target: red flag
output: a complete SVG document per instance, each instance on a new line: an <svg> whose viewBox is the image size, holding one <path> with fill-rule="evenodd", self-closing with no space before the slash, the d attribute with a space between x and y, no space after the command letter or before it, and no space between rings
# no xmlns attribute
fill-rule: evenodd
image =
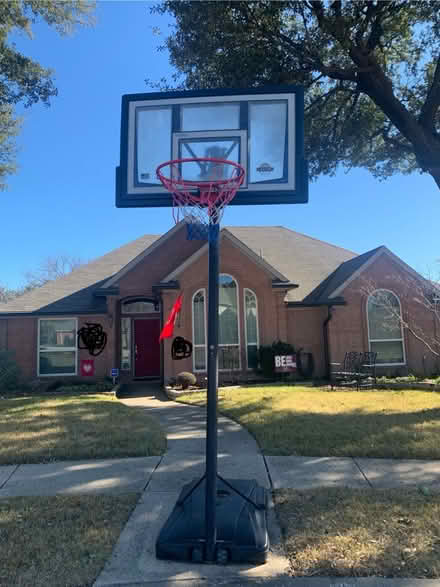
<svg viewBox="0 0 440 587"><path fill-rule="evenodd" d="M172 336L177 315L181 309L182 305L182 298L183 294L180 294L177 299L173 306L169 316L162 330L160 335L159 342L164 338L168 338Z"/></svg>

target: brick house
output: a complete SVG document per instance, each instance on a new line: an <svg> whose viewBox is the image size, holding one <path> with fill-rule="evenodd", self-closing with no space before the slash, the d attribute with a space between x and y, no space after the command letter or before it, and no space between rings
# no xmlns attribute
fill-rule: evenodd
<svg viewBox="0 0 440 587"><path fill-rule="evenodd" d="M255 371L258 346L282 339L313 354L316 377L327 376L330 362L342 360L347 350L377 350L380 373L429 373L439 370L435 358L418 338L410 332L412 326L435 338L437 334L434 317L417 298L415 290L430 291L428 282L383 246L360 255L282 227L228 227L221 230L219 369L220 375L234 371L237 378L245 378ZM85 360L93 360L92 374L96 377L108 376L113 367L119 368L122 380L152 377L165 381L182 371L191 371L203 377L206 371L207 243L186 239L186 226L182 222L161 236L146 235L79 268L70 274L0 306L0 350L12 351L25 377L87 377L83 368ZM160 329L179 293L183 293L183 305L173 334L193 341L192 358L174 362L171 357L171 338L159 344ZM77 331L87 323L98 323L107 335L107 345L100 355L92 358L87 351L77 349ZM378 292L387 299L392 315L376 302ZM403 329L399 316L411 327Z"/></svg>

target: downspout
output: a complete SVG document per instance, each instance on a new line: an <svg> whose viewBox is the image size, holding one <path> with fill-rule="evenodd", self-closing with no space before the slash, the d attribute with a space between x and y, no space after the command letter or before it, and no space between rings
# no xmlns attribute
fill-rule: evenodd
<svg viewBox="0 0 440 587"><path fill-rule="evenodd" d="M330 360L329 340L328 331L328 325L333 316L330 303L327 307L328 311L328 314L326 318L323 323L323 333L324 349L325 371L326 369L325 376L328 381L331 375Z"/></svg>

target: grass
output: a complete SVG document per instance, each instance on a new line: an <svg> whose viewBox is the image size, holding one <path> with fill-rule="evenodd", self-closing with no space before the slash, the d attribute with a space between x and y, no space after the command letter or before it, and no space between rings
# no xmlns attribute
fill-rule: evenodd
<svg viewBox="0 0 440 587"><path fill-rule="evenodd" d="M128 494L124 496L33 497L6 499L0 500L0 585L10 587L15 586L52 587L91 586L109 557L124 525L136 504L138 498L138 494Z"/></svg>
<svg viewBox="0 0 440 587"><path fill-rule="evenodd" d="M326 575L338 576L428 577L440 578L440 493L426 494L413 490L352 490L345 488L326 488L306 491L278 490L273 497L290 564L290 573L294 576Z"/></svg>
<svg viewBox="0 0 440 587"><path fill-rule="evenodd" d="M329 391L325 388L285 387L260 386L262 387L219 390L219 411L243 425L254 435L265 455L343 456L435 459L440 458L440 394L413 390L401 391ZM203 404L207 395L202 393L192 393L179 397L180 401L195 404Z"/></svg>
<svg viewBox="0 0 440 587"><path fill-rule="evenodd" d="M121 404L112 394L85 394L63 395L58 396L36 396L21 398L0 399L0 464L40 463L61 460L71 460L101 458L115 458L149 456L162 454L166 448L166 437L156 420L137 410Z"/></svg>

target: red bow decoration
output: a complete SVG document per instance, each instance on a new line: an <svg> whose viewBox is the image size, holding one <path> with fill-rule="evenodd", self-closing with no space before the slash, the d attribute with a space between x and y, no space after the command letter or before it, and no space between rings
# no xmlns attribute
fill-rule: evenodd
<svg viewBox="0 0 440 587"><path fill-rule="evenodd" d="M175 323L177 315L181 309L182 305L182 300L183 294L180 294L177 299L172 308L169 316L160 334L159 343L163 339L172 337Z"/></svg>

